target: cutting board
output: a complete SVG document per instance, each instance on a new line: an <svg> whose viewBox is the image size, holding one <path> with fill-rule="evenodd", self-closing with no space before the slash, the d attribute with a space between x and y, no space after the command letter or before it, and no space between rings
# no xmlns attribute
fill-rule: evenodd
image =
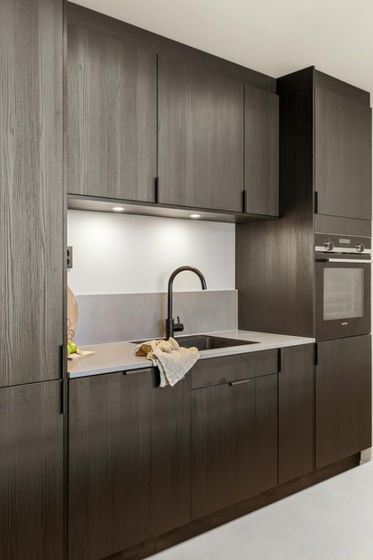
<svg viewBox="0 0 373 560"><path fill-rule="evenodd" d="M71 289L68 286L67 291L67 342L73 342L76 328L78 323L79 311L77 301Z"/></svg>
<svg viewBox="0 0 373 560"><path fill-rule="evenodd" d="M71 354L68 356L68 360L74 362L76 362L83 358L91 356L95 354L95 352L93 351L82 351L78 350L78 353Z"/></svg>

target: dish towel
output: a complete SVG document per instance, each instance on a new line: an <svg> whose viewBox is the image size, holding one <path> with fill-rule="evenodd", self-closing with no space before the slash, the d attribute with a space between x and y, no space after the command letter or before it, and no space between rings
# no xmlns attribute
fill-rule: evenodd
<svg viewBox="0 0 373 560"><path fill-rule="evenodd" d="M175 339L171 338L168 341L164 340L153 340L138 345L135 350L137 356L145 355L147 359L151 360L154 366L159 368L160 376L160 387L164 387L168 385L174 386L180 379L184 378L186 373L189 371L199 358L199 352L196 347L186 348L181 348Z"/></svg>

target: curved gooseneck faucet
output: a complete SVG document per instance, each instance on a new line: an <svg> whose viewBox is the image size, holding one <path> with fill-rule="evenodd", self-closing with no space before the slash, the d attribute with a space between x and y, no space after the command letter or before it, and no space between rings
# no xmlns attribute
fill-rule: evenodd
<svg viewBox="0 0 373 560"><path fill-rule="evenodd" d="M189 271L193 272L200 278L203 291L207 289L206 281L202 273L196 268L188 266L183 266L176 269L171 275L169 279L168 286L168 317L166 320L166 340L174 336L174 331L182 331L184 327L181 323L174 324L172 316L173 300L173 282L176 276L181 272L185 271Z"/></svg>

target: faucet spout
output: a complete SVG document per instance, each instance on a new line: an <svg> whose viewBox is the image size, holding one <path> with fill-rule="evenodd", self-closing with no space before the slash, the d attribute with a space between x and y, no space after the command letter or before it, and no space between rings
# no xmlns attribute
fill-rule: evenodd
<svg viewBox="0 0 373 560"><path fill-rule="evenodd" d="M196 268L188 266L184 266L176 269L171 275L169 279L168 286L168 315L166 321L166 339L168 340L169 338L174 336L174 330L183 330L183 325L179 324L177 326L175 325L172 317L173 311L173 282L176 276L181 272L185 271L189 271L193 272L200 278L202 290L206 290L207 286L206 281L202 273Z"/></svg>

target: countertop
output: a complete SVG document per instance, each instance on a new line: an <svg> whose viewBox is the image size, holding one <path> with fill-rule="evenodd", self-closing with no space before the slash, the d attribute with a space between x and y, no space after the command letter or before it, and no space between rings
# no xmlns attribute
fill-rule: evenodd
<svg viewBox="0 0 373 560"><path fill-rule="evenodd" d="M334 477L224 525L157 554L153 556L154 560L228 560L232 558L241 560L373 560L373 462L368 462Z"/></svg>
<svg viewBox="0 0 373 560"><path fill-rule="evenodd" d="M70 378L74 378L114 372L141 369L152 367L152 363L144 357L140 357L136 356L134 351L136 344L133 342L114 342L114 343L80 346L80 350L94 351L95 355L84 358L74 363L68 360L68 370ZM221 337L258 342L257 344L245 345L233 347L201 351L200 354L200 359L205 359L280 348L310 343L314 343L316 339L268 333L263 333L239 330L231 330L207 333L202 333Z"/></svg>

